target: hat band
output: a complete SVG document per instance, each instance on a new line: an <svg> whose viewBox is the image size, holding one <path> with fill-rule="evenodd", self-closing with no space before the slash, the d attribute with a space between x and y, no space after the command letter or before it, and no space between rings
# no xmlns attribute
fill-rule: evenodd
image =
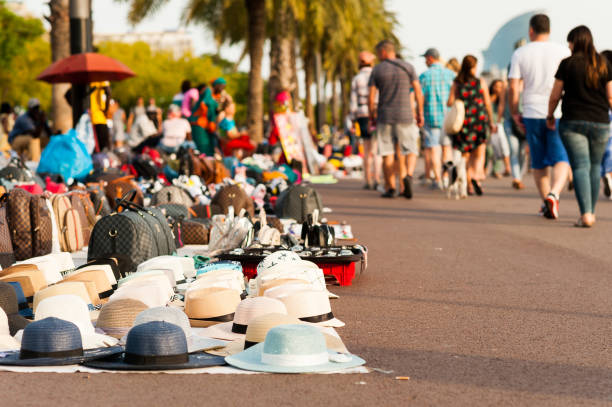
<svg viewBox="0 0 612 407"><path fill-rule="evenodd" d="M235 321L232 326L232 330L230 330L234 333L241 334L246 334L247 329L247 325L235 323Z"/></svg>
<svg viewBox="0 0 612 407"><path fill-rule="evenodd" d="M230 313L232 314L228 314L220 316L207 318L194 318L192 317L188 319L199 321L203 321L222 322L228 322L233 321L234 315L234 313Z"/></svg>
<svg viewBox="0 0 612 407"><path fill-rule="evenodd" d="M83 349L79 348L71 350L50 352L44 352L28 350L21 348L19 359L27 359L48 358L52 358L57 359L70 357L83 356Z"/></svg>
<svg viewBox="0 0 612 407"><path fill-rule="evenodd" d="M99 298L102 299L106 298L112 295L114 291L113 289L103 292L98 294Z"/></svg>
<svg viewBox="0 0 612 407"><path fill-rule="evenodd" d="M186 283L186 279L184 279L176 281L177 286L178 284L182 284Z"/></svg>
<svg viewBox="0 0 612 407"><path fill-rule="evenodd" d="M28 303L26 302L22 303L21 302L18 306L18 308L20 311L26 309L30 308L29 307Z"/></svg>
<svg viewBox="0 0 612 407"><path fill-rule="evenodd" d="M332 312L328 312L330 313L309 317L305 317L299 318L301 321L313 323L317 323L327 321L335 318Z"/></svg>
<svg viewBox="0 0 612 407"><path fill-rule="evenodd" d="M28 296L30 297L26 297L26 301L29 303L32 303L34 298L34 296Z"/></svg>
<svg viewBox="0 0 612 407"><path fill-rule="evenodd" d="M277 354L261 353L261 362L265 364L280 366L285 366L289 367L294 366L313 366L325 364L329 361L329 356L327 352L324 352L316 354L301 355L289 354Z"/></svg>
<svg viewBox="0 0 612 407"><path fill-rule="evenodd" d="M124 357L124 362L128 364L137 365L158 365L181 364L189 362L189 357L187 353L180 354L176 355L141 355L125 352Z"/></svg>
<svg viewBox="0 0 612 407"><path fill-rule="evenodd" d="M256 342L245 340L244 349L245 350L261 342Z"/></svg>

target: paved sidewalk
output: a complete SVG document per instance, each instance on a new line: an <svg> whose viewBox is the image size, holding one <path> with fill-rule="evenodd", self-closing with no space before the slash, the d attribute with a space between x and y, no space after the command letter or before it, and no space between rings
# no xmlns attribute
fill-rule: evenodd
<svg viewBox="0 0 612 407"><path fill-rule="evenodd" d="M561 220L554 222L535 216L539 206L531 180L524 191L510 190L508 179L486 181L484 197L472 197L463 201L449 201L441 194L416 186L414 200L381 200L375 192L361 190L361 183L350 181L319 187L324 204L335 210L328 218L350 222L357 237L370 248L369 269L349 287L332 288L341 298L332 303L336 315L348 325L338 330L349 349L367 360L369 366L385 371L361 375L266 375L246 376L107 374L0 374L1 405L85 405L89 406L222 405L406 405L425 406L528 405L549 406L612 405L612 202L599 201L597 226L590 231L571 227L579 215L573 194L564 194L561 203ZM410 380L398 381L395 376L409 376Z"/></svg>

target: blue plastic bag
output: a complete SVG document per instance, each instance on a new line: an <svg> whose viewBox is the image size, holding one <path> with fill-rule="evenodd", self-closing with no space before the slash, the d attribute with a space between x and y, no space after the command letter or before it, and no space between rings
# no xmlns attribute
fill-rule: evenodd
<svg viewBox="0 0 612 407"><path fill-rule="evenodd" d="M67 134L51 136L49 143L42 152L40 161L37 172L40 173L60 174L68 184L72 178L78 181L84 181L86 177L93 169L93 165L92 160L84 144L77 138L77 134L73 128Z"/></svg>

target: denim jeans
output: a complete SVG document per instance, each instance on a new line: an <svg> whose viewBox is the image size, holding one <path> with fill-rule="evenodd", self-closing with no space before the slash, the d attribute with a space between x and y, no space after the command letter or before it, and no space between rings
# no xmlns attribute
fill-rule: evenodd
<svg viewBox="0 0 612 407"><path fill-rule="evenodd" d="M559 127L561 138L568 154L573 174L575 191L581 214L594 213L596 202L599 195L600 183L600 168L609 135L609 123L600 123L585 121L567 121L561 120Z"/></svg>
<svg viewBox="0 0 612 407"><path fill-rule="evenodd" d="M511 121L513 119L508 119L504 121L504 126L510 150L510 160L512 176L514 180L522 180L526 169L526 147L527 143L525 139L520 139L515 135L513 133Z"/></svg>

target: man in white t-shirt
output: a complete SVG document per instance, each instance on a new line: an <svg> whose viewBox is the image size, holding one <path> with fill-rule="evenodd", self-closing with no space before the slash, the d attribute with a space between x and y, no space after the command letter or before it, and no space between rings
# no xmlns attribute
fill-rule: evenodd
<svg viewBox="0 0 612 407"><path fill-rule="evenodd" d="M509 74L510 86L510 106L513 119L517 125L524 128L529 145L535 182L541 196L544 201L540 213L550 219L557 219L559 215L559 196L565 185L570 170L568 157L557 130L549 130L546 126L548 103L555 78L555 74L562 59L570 56L569 48L549 41L550 33L550 20L545 14L533 15L530 21L529 36L531 42L515 51L512 57ZM522 99L523 115L519 115L519 104L522 80ZM552 178L549 173L552 166Z"/></svg>
<svg viewBox="0 0 612 407"><path fill-rule="evenodd" d="M162 137L158 146L168 153L176 153L182 144L187 140L191 140L191 127L189 122L185 119L181 117L181 110L177 105L171 104L169 107L168 115L167 119L162 122Z"/></svg>

